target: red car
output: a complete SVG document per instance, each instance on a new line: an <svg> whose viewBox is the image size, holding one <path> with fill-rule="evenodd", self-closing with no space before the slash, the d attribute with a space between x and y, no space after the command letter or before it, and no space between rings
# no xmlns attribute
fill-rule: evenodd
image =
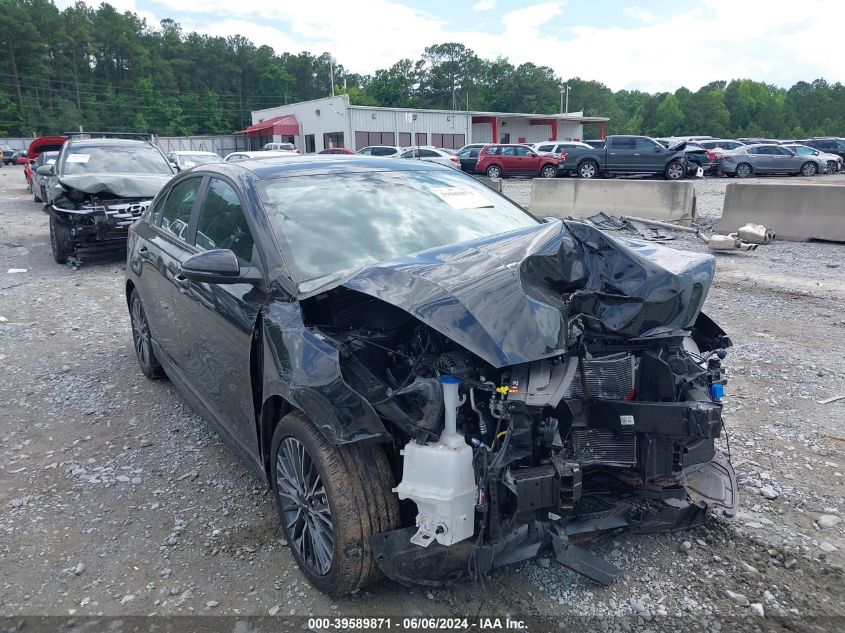
<svg viewBox="0 0 845 633"><path fill-rule="evenodd" d="M68 137L64 136L43 136L32 141L29 146L27 152L28 159L23 162L24 166L25 178L29 187L32 188L33 180L33 171L32 166L34 162L42 152L53 151L59 151Z"/></svg>
<svg viewBox="0 0 845 633"><path fill-rule="evenodd" d="M556 177L558 173L558 167L567 157L562 153L560 158L548 155L541 155L528 146L519 144L486 144L479 153L475 171L493 178L515 175L527 175L548 178Z"/></svg>
<svg viewBox="0 0 845 633"><path fill-rule="evenodd" d="M330 154L339 155L339 154L352 155L356 153L349 149L345 148L338 147L336 148L327 148L317 153L322 154Z"/></svg>

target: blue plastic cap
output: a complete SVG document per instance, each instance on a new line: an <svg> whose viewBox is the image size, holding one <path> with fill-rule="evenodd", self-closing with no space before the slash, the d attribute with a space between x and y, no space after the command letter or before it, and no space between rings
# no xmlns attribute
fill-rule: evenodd
<svg viewBox="0 0 845 633"><path fill-rule="evenodd" d="M461 380L454 376L444 374L440 376L440 382L443 384L460 384Z"/></svg>
<svg viewBox="0 0 845 633"><path fill-rule="evenodd" d="M725 390L724 389L724 385L720 384L711 384L711 396L714 400L719 401L724 397Z"/></svg>

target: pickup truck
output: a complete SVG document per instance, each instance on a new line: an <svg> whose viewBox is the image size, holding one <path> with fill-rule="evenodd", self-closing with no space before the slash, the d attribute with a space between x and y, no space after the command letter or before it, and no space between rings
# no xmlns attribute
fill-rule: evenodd
<svg viewBox="0 0 845 633"><path fill-rule="evenodd" d="M651 137L627 135L616 135L607 137L604 147L590 149L574 148L568 151L565 162L561 165L561 171L571 173L583 178L589 178L622 174L647 174L658 175L670 180L682 179L687 175L688 167L686 155L683 150L678 151L667 149Z"/></svg>

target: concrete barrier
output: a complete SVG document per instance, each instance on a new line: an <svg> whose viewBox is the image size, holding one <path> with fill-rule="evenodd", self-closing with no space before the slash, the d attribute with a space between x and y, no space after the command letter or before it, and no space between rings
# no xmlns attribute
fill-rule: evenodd
<svg viewBox="0 0 845 633"><path fill-rule="evenodd" d="M722 216L718 226L718 233L731 233L748 222L761 224L771 229L778 239L805 241L813 239L841 242L845 242L845 186L840 185L795 183L783 184L759 182L755 183L731 183L727 185Z"/></svg>
<svg viewBox="0 0 845 633"><path fill-rule="evenodd" d="M692 181L671 181L649 180L562 178L549 179L538 178L533 180L530 200L528 208L534 215L541 217L588 217L603 211L610 215L630 215L665 221L670 220L690 225L695 217L695 195Z"/></svg>
<svg viewBox="0 0 845 633"><path fill-rule="evenodd" d="M498 178L493 179L486 176L475 176L476 179L482 182L500 193L504 192L503 191L503 183L502 179Z"/></svg>

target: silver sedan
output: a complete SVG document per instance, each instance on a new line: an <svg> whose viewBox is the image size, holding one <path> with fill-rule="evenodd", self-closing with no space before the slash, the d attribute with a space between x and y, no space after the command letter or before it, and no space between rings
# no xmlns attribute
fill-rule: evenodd
<svg viewBox="0 0 845 633"><path fill-rule="evenodd" d="M455 155L454 151L441 148L427 147L420 147L418 148L412 148L407 150L400 155L400 158L409 159L417 159L440 164L457 169L461 169L459 158Z"/></svg>
<svg viewBox="0 0 845 633"><path fill-rule="evenodd" d="M762 174L800 174L806 176L810 176L827 171L827 162L817 156L803 156L784 146L772 144L759 144L745 146L718 154L716 158L719 171L723 174L742 178Z"/></svg>

